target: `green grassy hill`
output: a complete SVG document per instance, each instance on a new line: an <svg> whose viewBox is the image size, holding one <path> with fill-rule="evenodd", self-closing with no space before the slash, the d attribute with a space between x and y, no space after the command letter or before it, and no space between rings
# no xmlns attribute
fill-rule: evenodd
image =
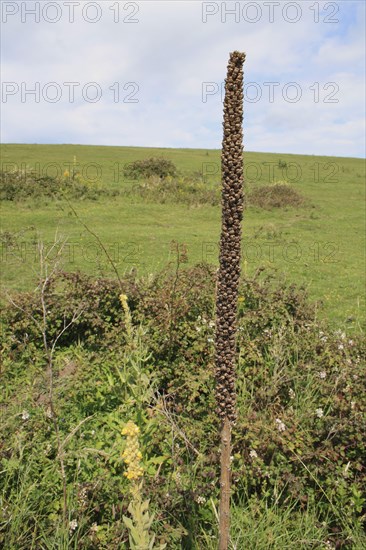
<svg viewBox="0 0 366 550"><path fill-rule="evenodd" d="M364 279L365 221L364 198L365 162L361 159L244 152L246 182L249 187L286 180L308 200L304 207L266 210L251 207L246 210L243 227L243 271L251 274L261 265L278 269L278 277L305 284L311 298L323 301L322 315L327 317L337 326L359 327L364 309ZM164 204L144 200L136 195L121 194L115 197L102 197L95 201L87 200L73 201L73 207L82 221L97 234L121 273L134 267L141 273L151 273L167 265L170 259L170 242L174 240L187 244L189 265L204 261L217 264L220 226L220 206L201 205L194 207L172 202ZM80 269L89 273L109 275L113 273L98 242L77 219L65 201L29 199L21 202L4 201L2 207L2 290L32 289L39 269L37 242L43 241L48 251L56 237L66 241L62 254L62 266L69 271ZM133 160L159 156L172 160L182 174L200 173L208 187L220 181L220 150L167 149L69 145L22 145L8 144L2 146L1 162L3 170L31 168L44 175L61 175L76 162L76 167L92 185L104 185L111 189L124 190L134 185L123 178L123 167Z"/></svg>
<svg viewBox="0 0 366 550"><path fill-rule="evenodd" d="M159 549L216 550L220 463L217 416L215 410L215 294L220 224L220 151L48 145L3 145L0 177L2 204L1 245L2 311L0 341L3 361L0 370L0 548L25 550L58 549L112 550L133 547L127 540L136 530ZM365 549L366 475L365 463L366 413L364 310L364 162L359 159L245 153L245 208L243 228L243 273L238 304L237 421L233 427L231 515L231 549ZM163 179L128 180L123 174L126 163L154 156L172 160L179 174ZM282 206L269 208L263 200L274 194ZM311 299L321 301L323 306L313 307L299 284L306 286ZM113 261L121 277L119 282L107 256ZM140 504L147 511L142 526Z"/></svg>

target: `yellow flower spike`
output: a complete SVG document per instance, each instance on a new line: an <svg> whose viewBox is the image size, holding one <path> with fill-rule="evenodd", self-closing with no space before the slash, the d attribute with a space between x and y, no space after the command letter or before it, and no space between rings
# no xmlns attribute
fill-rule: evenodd
<svg viewBox="0 0 366 550"><path fill-rule="evenodd" d="M132 325L131 314L130 309L128 305L128 299L127 295L123 294L120 294L119 297L120 302L124 311L125 315L126 330L128 335L131 336L132 334Z"/></svg>
<svg viewBox="0 0 366 550"><path fill-rule="evenodd" d="M132 550L139 550L151 548L156 548L156 550L163 550L167 547L165 544L158 546L154 545L155 535L150 529L154 516L149 513L149 500L144 501L142 497L143 480L139 481L139 478L143 478L144 473L140 461L142 457L142 453L139 449L138 435L140 431L137 425L130 421L121 430L122 435L126 435L126 448L122 454L122 458L127 466L127 468L123 475L130 481L130 492L131 500L128 507L129 517L123 516L123 520L129 532L129 547Z"/></svg>
<svg viewBox="0 0 366 550"><path fill-rule="evenodd" d="M138 435L140 431L137 425L130 421L121 429L121 434L127 437L126 447L121 456L128 469L124 474L125 477L130 480L137 480L144 475L140 462L142 458L142 454L139 448Z"/></svg>
<svg viewBox="0 0 366 550"><path fill-rule="evenodd" d="M119 298L122 306L125 310L126 305L128 307L127 301L128 299L127 295L123 294L120 294Z"/></svg>

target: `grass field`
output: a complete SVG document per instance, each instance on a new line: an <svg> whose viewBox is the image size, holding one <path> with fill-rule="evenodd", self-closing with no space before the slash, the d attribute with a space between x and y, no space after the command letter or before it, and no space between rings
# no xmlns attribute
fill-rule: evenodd
<svg viewBox="0 0 366 550"><path fill-rule="evenodd" d="M5 549L34 550L62 549L109 550L138 547L127 541L135 526L150 542L138 548L157 548L193 550L214 550L218 540L219 451L214 389L215 269L198 263L218 264L220 151L55 145L3 145L2 171L31 170L60 180L1 176L2 209L1 302L6 304L1 321L0 343L3 359L0 371L0 546ZM242 283L238 305L237 420L233 429L230 549L365 549L365 433L364 256L365 245L364 160L275 154L244 153L246 205L243 226ZM179 175L167 180L129 181L122 175L125 164L152 156L169 158L178 167ZM269 184L281 183L288 200L298 193L304 198L299 207L259 208L252 198ZM305 285L311 298L322 302L314 313L302 291L288 284ZM140 503L152 521L151 528L141 525ZM56 271L58 261L66 272L81 271L103 279ZM185 243L189 261L182 261L177 243ZM83 175L73 179L62 175L75 169ZM90 198L66 199L60 188L77 196ZM118 268L119 282L107 255ZM49 262L40 257L40 242ZM152 193L141 194L141 184ZM161 271L154 277L139 277ZM129 429L137 436L129 440ZM254 273L264 265L264 273Z"/></svg>
<svg viewBox="0 0 366 550"><path fill-rule="evenodd" d="M365 164L362 159L247 152L244 156L246 181L249 186L286 180L309 200L307 205L298 209L293 208L266 210L251 207L246 210L243 226L243 271L252 274L261 264L278 270L277 276L307 287L311 298L322 301L323 307L319 314L328 317L333 325L357 330L361 327L364 308L365 244ZM122 195L111 198L103 197L96 201L75 201L73 207L79 216L79 222L66 202L29 200L17 203L4 201L2 207L2 286L4 290L33 289L39 266L36 242L43 241L48 249L57 237L67 241L61 254L65 270L80 269L89 273L112 275L112 271L97 241L83 226L80 220L96 233L122 273L134 267L142 274L162 269L170 261L170 242L174 240L187 244L189 264L206 261L217 265L220 224L220 208L216 206L189 207L182 204L163 204L148 202L134 195ZM123 167L133 160L159 156L172 160L183 174L200 173L209 186L220 180L220 150L164 149L69 145L22 145L8 144L2 146L1 162L3 171L10 168L32 168L43 174L60 175L76 161L77 167L87 180L117 189L125 189L131 185L122 175ZM279 161L288 165L285 169L279 167Z"/></svg>

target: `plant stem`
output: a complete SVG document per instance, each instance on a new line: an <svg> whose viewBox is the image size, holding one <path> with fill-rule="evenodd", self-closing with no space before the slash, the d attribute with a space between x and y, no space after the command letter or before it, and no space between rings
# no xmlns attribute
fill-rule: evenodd
<svg viewBox="0 0 366 550"><path fill-rule="evenodd" d="M221 465L220 488L221 492L220 497L219 520L219 529L220 533L219 544L219 550L227 550L229 541L230 521L230 481L231 483L230 468L231 442L231 424L228 418L226 416L222 424L221 435Z"/></svg>

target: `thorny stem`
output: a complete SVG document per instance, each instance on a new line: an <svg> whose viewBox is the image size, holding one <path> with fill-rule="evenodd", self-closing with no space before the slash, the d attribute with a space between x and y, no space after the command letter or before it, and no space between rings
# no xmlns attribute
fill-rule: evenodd
<svg viewBox="0 0 366 550"><path fill-rule="evenodd" d="M174 309L176 294L176 290L180 274L180 264L186 261L187 251L185 245L180 246L178 242L172 241L171 244L171 250L176 252L176 262L174 278L172 286L170 290L170 298L168 306L169 316L169 350L168 359L170 363L172 356L172 348L173 332L175 320L174 315ZM179 249L182 248L182 251Z"/></svg>
<svg viewBox="0 0 366 550"><path fill-rule="evenodd" d="M102 241L98 235L83 222L76 211L67 197L65 199L76 218L87 231L95 238L102 249L108 260L116 276L121 290L123 290L123 284L121 279L117 268L115 263L111 257Z"/></svg>

